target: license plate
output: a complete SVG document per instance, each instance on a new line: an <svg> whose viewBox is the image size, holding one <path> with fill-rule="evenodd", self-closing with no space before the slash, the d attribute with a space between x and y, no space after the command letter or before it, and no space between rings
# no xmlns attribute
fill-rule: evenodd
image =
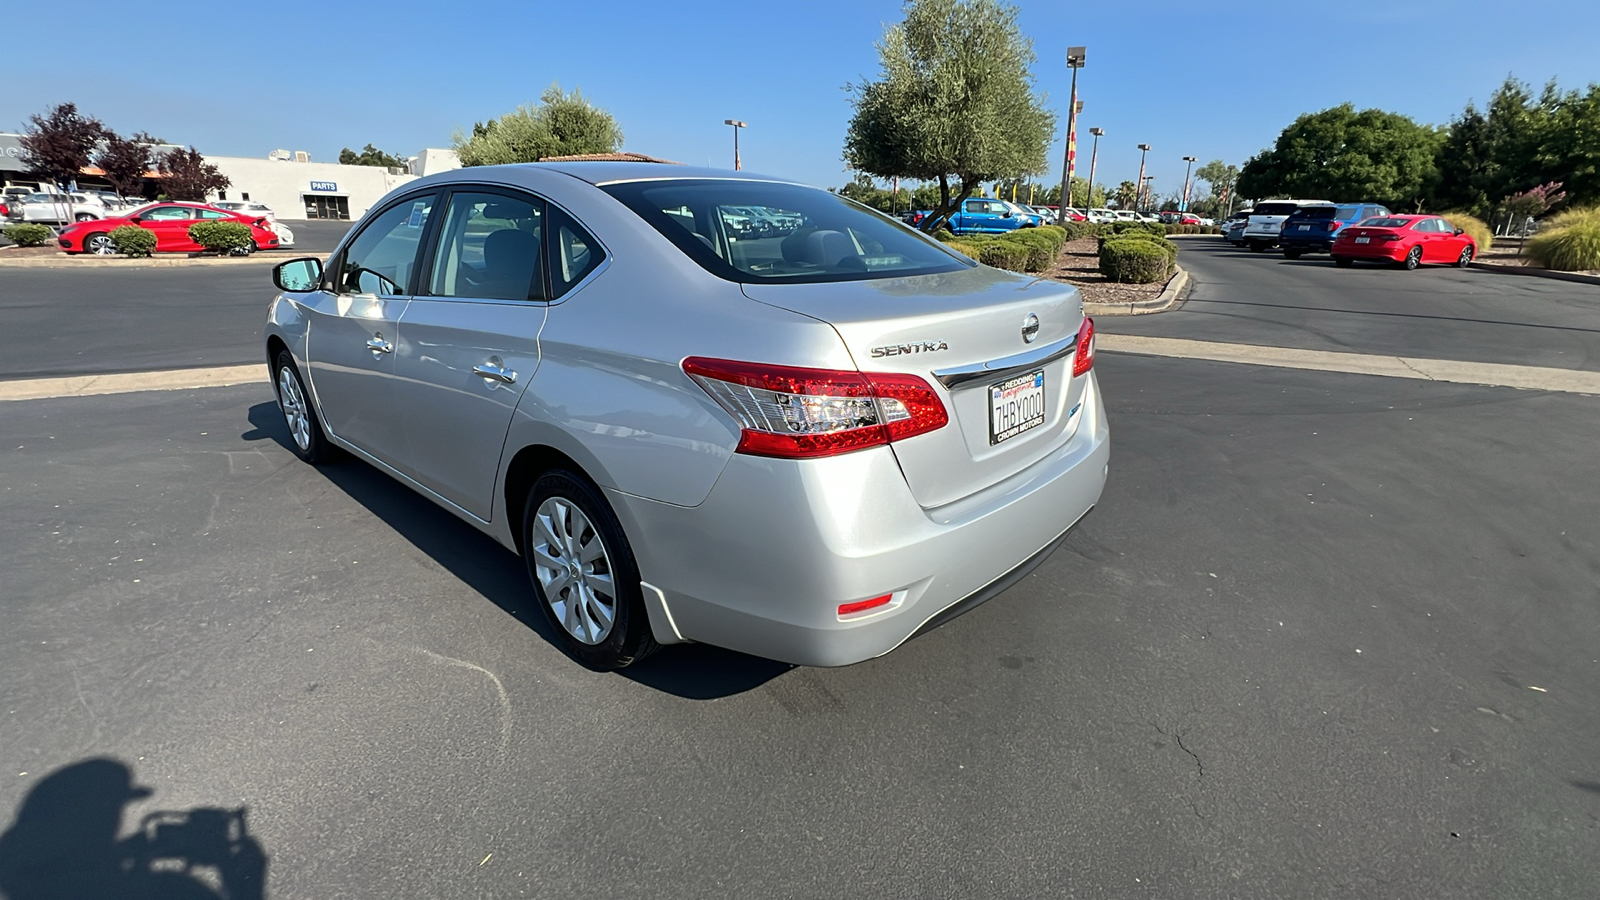
<svg viewBox="0 0 1600 900"><path fill-rule="evenodd" d="M1358 237L1354 239L1354 243L1361 244L1366 244L1370 243L1370 237Z"/></svg>
<svg viewBox="0 0 1600 900"><path fill-rule="evenodd" d="M1302 231L1309 231L1311 226L1302 224L1297 226L1297 230Z"/></svg>
<svg viewBox="0 0 1600 900"><path fill-rule="evenodd" d="M1040 370L990 386L990 444L994 445L1015 437L1043 423L1045 415L1044 372Z"/></svg>

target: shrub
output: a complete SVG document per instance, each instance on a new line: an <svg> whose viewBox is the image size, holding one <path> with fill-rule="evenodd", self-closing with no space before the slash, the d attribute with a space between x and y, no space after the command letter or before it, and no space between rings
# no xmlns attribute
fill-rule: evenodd
<svg viewBox="0 0 1600 900"><path fill-rule="evenodd" d="M1128 233L1145 232L1159 236L1164 236L1168 233L1167 226L1160 223L1153 223L1118 221L1111 224L1112 233L1120 235Z"/></svg>
<svg viewBox="0 0 1600 900"><path fill-rule="evenodd" d="M1600 213L1589 218L1575 217L1564 227L1544 227L1526 242L1525 252L1537 263L1551 270L1571 271L1600 270Z"/></svg>
<svg viewBox="0 0 1600 900"><path fill-rule="evenodd" d="M200 222L190 226L188 230L190 238L207 251L219 253L229 253L237 251L247 251L253 248L251 228L243 223L228 221L215 221L213 222Z"/></svg>
<svg viewBox="0 0 1600 900"><path fill-rule="evenodd" d="M1567 210L1543 220L1540 224L1541 230L1548 229L1558 229L1578 224L1600 225L1600 206L1595 207L1577 208Z"/></svg>
<svg viewBox="0 0 1600 900"><path fill-rule="evenodd" d="M975 260L979 259L979 247L968 242L956 240L945 243L946 248L953 251Z"/></svg>
<svg viewBox="0 0 1600 900"><path fill-rule="evenodd" d="M1150 283L1164 280L1171 268L1172 260L1162 248L1153 242L1144 240L1123 239L1110 241L1102 246L1099 258L1099 267L1102 274L1111 281L1123 283Z"/></svg>
<svg viewBox="0 0 1600 900"><path fill-rule="evenodd" d="M1107 243L1115 241L1133 240L1146 242L1156 246L1169 256L1170 260L1175 263L1179 249L1177 245L1163 237L1142 231L1132 231L1121 235L1101 236L1097 243L1098 248L1102 253Z"/></svg>
<svg viewBox="0 0 1600 900"><path fill-rule="evenodd" d="M1036 231L1041 234L1051 237L1055 242L1058 248L1063 245L1068 239L1068 229L1058 225L1048 224L1037 227Z"/></svg>
<svg viewBox="0 0 1600 900"><path fill-rule="evenodd" d="M1026 248L1029 254L1025 269L1030 272L1044 271L1051 266L1059 253L1061 245L1054 236L1040 232L1037 227L1013 232L1002 237L1002 241Z"/></svg>
<svg viewBox="0 0 1600 900"><path fill-rule="evenodd" d="M156 235L152 232L136 226L124 225L113 229L108 236L117 252L129 257L149 257L155 248L157 240Z"/></svg>
<svg viewBox="0 0 1600 900"><path fill-rule="evenodd" d="M1464 212L1458 211L1452 211L1438 214L1455 227L1461 229L1474 239L1479 253L1489 250L1493 240L1491 230L1485 222Z"/></svg>
<svg viewBox="0 0 1600 900"><path fill-rule="evenodd" d="M1011 241L993 241L979 248L979 258L982 263L997 268L1020 272L1025 271L1032 251L1025 245Z"/></svg>
<svg viewBox="0 0 1600 900"><path fill-rule="evenodd" d="M52 238L53 232L49 227L37 224L17 224L5 226L1 231L5 237L21 247L28 247L43 246Z"/></svg>

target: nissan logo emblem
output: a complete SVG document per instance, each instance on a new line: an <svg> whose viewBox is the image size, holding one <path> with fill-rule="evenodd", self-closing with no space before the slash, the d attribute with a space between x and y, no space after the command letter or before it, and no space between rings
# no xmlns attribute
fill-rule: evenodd
<svg viewBox="0 0 1600 900"><path fill-rule="evenodd" d="M1040 323L1037 315L1030 313L1024 321L1021 331L1022 337L1025 343L1032 343L1035 339L1040 329Z"/></svg>

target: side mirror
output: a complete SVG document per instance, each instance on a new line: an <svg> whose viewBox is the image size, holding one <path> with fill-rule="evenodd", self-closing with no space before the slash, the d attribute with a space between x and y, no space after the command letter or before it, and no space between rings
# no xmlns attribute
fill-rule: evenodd
<svg viewBox="0 0 1600 900"><path fill-rule="evenodd" d="M273 282L281 291L301 293L316 290L323 277L322 262L316 258L299 258L280 263L272 269Z"/></svg>
<svg viewBox="0 0 1600 900"><path fill-rule="evenodd" d="M143 217L137 215L129 217L129 221L134 224L138 224L143 221Z"/></svg>
<svg viewBox="0 0 1600 900"><path fill-rule="evenodd" d="M1011 218L1015 215L1011 211L1007 211L1002 214L1002 218Z"/></svg>
<svg viewBox="0 0 1600 900"><path fill-rule="evenodd" d="M1454 234L1458 236L1463 234L1464 230L1457 226L1454 230Z"/></svg>

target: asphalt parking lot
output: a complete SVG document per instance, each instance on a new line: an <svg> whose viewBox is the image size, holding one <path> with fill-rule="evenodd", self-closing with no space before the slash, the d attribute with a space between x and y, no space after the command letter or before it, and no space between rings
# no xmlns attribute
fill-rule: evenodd
<svg viewBox="0 0 1600 900"><path fill-rule="evenodd" d="M69 766L102 756L123 763L154 796L126 802L125 827L154 810L245 809L273 897L382 896L1589 897L1600 876L1600 588L1600 397L1105 353L1096 363L1114 429L1111 477L1100 505L1042 567L1000 598L880 659L840 670L799 669L703 647L672 647L623 674L591 674L568 661L541 629L518 558L360 462L313 469L295 461L267 386L0 403L0 616L0 816L0 830L29 821L21 801L52 772L78 785L83 803L115 803ZM1574 357L1589 344L1600 288L1543 301L1496 288L1537 281L1470 272L1372 273L1400 284L1335 295L1314 270L1185 249L1197 286L1177 313L1099 323L1109 333L1133 333L1473 359L1474 348L1522 343L1524 364L1557 365L1502 310L1557 324ZM1413 319L1375 313L1461 314L1432 345L1404 343Z"/></svg>

